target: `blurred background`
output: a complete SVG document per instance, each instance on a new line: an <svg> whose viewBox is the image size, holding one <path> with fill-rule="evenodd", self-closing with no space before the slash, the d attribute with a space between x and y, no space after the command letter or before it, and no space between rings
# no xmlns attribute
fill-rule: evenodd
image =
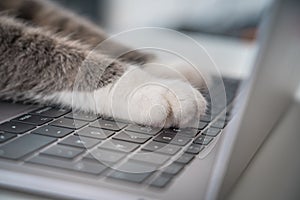
<svg viewBox="0 0 300 200"><path fill-rule="evenodd" d="M253 63L257 46L257 29L272 0L184 0L166 0L162 1L144 0L90 0L86 1L78 0L53 0L65 7L70 9L82 16L84 16L103 28L107 32L112 35L135 28L144 27L161 27L168 28L179 31L189 36L203 46L208 53L223 75L238 77L242 77L248 74ZM204 57L194 50L189 50L189 46L185 42L178 39L156 36L148 39L145 35L146 39L154 42L170 40L170 42L185 50L191 56L200 60L196 65L210 68ZM119 41L127 45L131 46L132 41L137 40L134 36L131 40L126 39Z"/></svg>
<svg viewBox="0 0 300 200"><path fill-rule="evenodd" d="M162 1L144 0L90 0L86 1L78 0L54 0L57 2L75 11L79 14L87 17L103 27L107 30L116 31L121 31L139 27L150 26L171 28L187 32L199 32L209 34L214 34L247 39L254 39L256 28L260 21L264 12L268 7L271 0L185 0L166 0Z"/></svg>

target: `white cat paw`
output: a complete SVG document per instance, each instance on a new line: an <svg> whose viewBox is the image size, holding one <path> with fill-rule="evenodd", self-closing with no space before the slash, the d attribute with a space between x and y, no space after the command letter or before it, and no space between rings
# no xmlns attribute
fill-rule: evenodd
<svg viewBox="0 0 300 200"><path fill-rule="evenodd" d="M134 69L123 76L110 90L109 101L110 113L113 117L128 120L140 124L159 127L168 127L172 126L183 127L195 125L199 120L201 114L204 114L206 107L206 101L202 95L202 94L189 84L181 80L160 79L152 76L145 72L139 69Z"/></svg>
<svg viewBox="0 0 300 200"><path fill-rule="evenodd" d="M200 115L204 113L206 106L206 102L202 95L196 90L189 85L183 82L178 80L172 81L164 81L149 83L149 85L142 86L130 95L128 99L128 111L130 119L135 122L142 124L160 127L165 127L176 126L181 127L192 126L195 122L199 120Z"/></svg>

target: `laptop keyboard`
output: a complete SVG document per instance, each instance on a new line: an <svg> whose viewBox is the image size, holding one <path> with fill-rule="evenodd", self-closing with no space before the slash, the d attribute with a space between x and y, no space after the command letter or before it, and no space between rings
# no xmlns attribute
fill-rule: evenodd
<svg viewBox="0 0 300 200"><path fill-rule="evenodd" d="M22 162L25 166L30 164L76 172L88 175L125 181L142 184L152 187L162 188L166 186L202 151L214 140L230 120L231 116L231 110L217 105L217 109L209 108L207 114L201 117L198 128L174 128L162 129L132 124L122 121L116 121L110 118L104 118L96 115L70 112L71 110L47 106L0 124L0 158ZM239 80L224 78L227 105L231 104L238 88ZM208 93L203 93L206 99L211 103L211 98ZM227 113L219 117L221 112Z"/></svg>

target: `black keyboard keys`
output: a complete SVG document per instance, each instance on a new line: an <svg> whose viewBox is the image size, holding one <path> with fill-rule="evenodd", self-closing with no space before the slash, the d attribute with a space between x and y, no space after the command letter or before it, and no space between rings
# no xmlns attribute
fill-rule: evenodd
<svg viewBox="0 0 300 200"><path fill-rule="evenodd" d="M152 127L139 125L134 124L130 124L132 125L127 126L125 130L136 132L152 135L156 135L161 129L160 128L156 128Z"/></svg>
<svg viewBox="0 0 300 200"><path fill-rule="evenodd" d="M151 152L143 151L141 151L136 154L135 154L130 158L133 160L143 162L150 163L154 165L162 165L167 161L171 158L170 157L166 155L159 154Z"/></svg>
<svg viewBox="0 0 300 200"><path fill-rule="evenodd" d="M160 142L169 143L181 146L187 145L186 144L191 141L191 138L186 137L178 134L175 134L163 132L159 134L154 140Z"/></svg>
<svg viewBox="0 0 300 200"><path fill-rule="evenodd" d="M30 130L36 128L34 127L36 126L27 124L11 121L7 122L5 122L1 124L0 125L0 130L3 131L17 134L21 134L26 132Z"/></svg>
<svg viewBox="0 0 300 200"><path fill-rule="evenodd" d="M90 148L94 146L99 143L100 143L100 140L95 139L86 137L72 135L68 137L59 142L59 144L67 145L82 148Z"/></svg>
<svg viewBox="0 0 300 200"><path fill-rule="evenodd" d="M72 159L79 155L80 154L84 152L85 151L81 148L77 148L61 145L55 145L41 152L41 154L50 155L50 156L54 156L62 158Z"/></svg>
<svg viewBox="0 0 300 200"><path fill-rule="evenodd" d="M129 153L127 152L131 152L137 149L140 145L123 141L115 140L110 140L106 141L98 147L101 148L117 151L124 152Z"/></svg>
<svg viewBox="0 0 300 200"><path fill-rule="evenodd" d="M185 151L186 153L197 154L202 151L205 147L201 145L193 144L191 144Z"/></svg>
<svg viewBox="0 0 300 200"><path fill-rule="evenodd" d="M168 144L154 141L151 141L151 142L144 146L142 149L146 151L156 152L159 153L171 155L175 155L181 148L175 145Z"/></svg>
<svg viewBox="0 0 300 200"><path fill-rule="evenodd" d="M208 123L213 120L213 116L209 115L211 114L205 114L207 115L200 116L200 121Z"/></svg>
<svg viewBox="0 0 300 200"><path fill-rule="evenodd" d="M210 136L213 137L217 136L221 131L220 129L211 127L209 128L202 133L204 135Z"/></svg>
<svg viewBox="0 0 300 200"><path fill-rule="evenodd" d="M57 108L49 107L45 107L40 109L39 109L32 112L30 114L38 115L51 118L57 118L62 116L70 112L70 110L69 109Z"/></svg>
<svg viewBox="0 0 300 200"><path fill-rule="evenodd" d="M140 173L151 173L156 171L157 169L157 165L152 165L151 163L147 163L137 162L133 160L130 159L126 161L126 162L115 168L116 170L125 172Z"/></svg>
<svg viewBox="0 0 300 200"><path fill-rule="evenodd" d="M91 122L96 120L98 117L97 115L85 113L73 112L71 112L69 113L63 117L74 119L85 121Z"/></svg>
<svg viewBox="0 0 300 200"><path fill-rule="evenodd" d="M43 156L39 155L28 160L27 162L37 164L43 165L51 167L55 167L70 170L94 175L98 175L108 168L104 165L98 162L94 162L86 160L82 160L74 163L67 160L57 159L53 157Z"/></svg>
<svg viewBox="0 0 300 200"><path fill-rule="evenodd" d="M106 165L110 165L116 163L125 157L126 154L124 153L113 151L111 151L103 149L95 149L87 155L84 157L87 159L97 160L102 163Z"/></svg>
<svg viewBox="0 0 300 200"><path fill-rule="evenodd" d="M40 135L32 134L27 134L16 139L9 143L5 144L4 145L0 147L0 157L11 159L18 159L39 149L55 141L56 139L54 138Z"/></svg>
<svg viewBox="0 0 300 200"><path fill-rule="evenodd" d="M50 123L50 125L62 127L73 129L79 129L88 124L87 122L83 121L77 120L66 118L62 118L58 119Z"/></svg>
<svg viewBox="0 0 300 200"><path fill-rule="evenodd" d="M152 181L150 184L151 187L155 187L162 188L166 186L172 179L172 177L170 176L159 176L153 180Z"/></svg>
<svg viewBox="0 0 300 200"><path fill-rule="evenodd" d="M16 134L9 133L3 132L0 131L0 143L3 143L17 136L16 135Z"/></svg>
<svg viewBox="0 0 300 200"><path fill-rule="evenodd" d="M175 175L179 173L184 167L184 165L176 163L173 163L164 168L162 170L164 174Z"/></svg>
<svg viewBox="0 0 300 200"><path fill-rule="evenodd" d="M177 128L170 128L168 129L164 129L163 132L175 134L180 134L187 137L195 137L199 132L199 130L192 128L185 128L181 129Z"/></svg>
<svg viewBox="0 0 300 200"><path fill-rule="evenodd" d="M144 181L145 179L151 175L151 173L137 173L131 172L133 173L119 171L115 171L113 172L108 176L111 178L127 181L136 183L140 183Z"/></svg>
<svg viewBox="0 0 300 200"><path fill-rule="evenodd" d="M191 154L189 154L185 153L181 155L175 162L181 164L185 164L183 165L187 164L193 160L195 156Z"/></svg>
<svg viewBox="0 0 300 200"><path fill-rule="evenodd" d="M110 174L109 175L110 178L114 178L116 179L128 181L132 182L139 183L143 182L147 178L157 169L156 167L150 164L140 163L129 160L120 166Z"/></svg>
<svg viewBox="0 0 300 200"><path fill-rule="evenodd" d="M218 120L214 122L211 124L211 128L212 127L220 129L223 129L226 125L226 124L225 120Z"/></svg>
<svg viewBox="0 0 300 200"><path fill-rule="evenodd" d="M82 136L89 137L97 139L99 139L103 140L109 137L115 133L115 132L111 130L101 129L93 127L87 127L77 132L76 131L76 135Z"/></svg>
<svg viewBox="0 0 300 200"><path fill-rule="evenodd" d="M52 118L35 115L27 114L25 115L24 115L20 117L13 119L13 121L18 121L24 123L32 124L38 126L42 125L49 122L53 120Z"/></svg>
<svg viewBox="0 0 300 200"><path fill-rule="evenodd" d="M137 144L142 144L144 143L151 138L149 135L141 134L133 132L127 131L122 131L120 132L116 135L113 137L113 139L122 140L130 142L139 143Z"/></svg>
<svg viewBox="0 0 300 200"><path fill-rule="evenodd" d="M93 127L107 129L111 130L118 131L124 128L127 124L120 122L104 120L100 119L101 120L98 120L92 123L91 126Z"/></svg>
<svg viewBox="0 0 300 200"><path fill-rule="evenodd" d="M66 128L58 127L47 125L42 127L41 127L33 131L33 133L38 134L54 137L59 138L63 137L73 132L73 130L71 129Z"/></svg>
<svg viewBox="0 0 300 200"><path fill-rule="evenodd" d="M206 122L202 122L200 121L197 126L198 129L202 130L209 124Z"/></svg>
<svg viewBox="0 0 300 200"><path fill-rule="evenodd" d="M208 145L213 139L213 138L208 136L202 135L201 135L193 141L195 142L193 143L203 145Z"/></svg>

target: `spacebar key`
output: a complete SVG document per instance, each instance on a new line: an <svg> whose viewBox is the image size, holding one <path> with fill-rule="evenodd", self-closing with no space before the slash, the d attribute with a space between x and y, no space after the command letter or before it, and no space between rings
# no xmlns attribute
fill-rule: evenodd
<svg viewBox="0 0 300 200"><path fill-rule="evenodd" d="M18 138L15 140L0 147L0 157L11 159L18 159L28 154L33 152L38 149L47 145L55 141L57 139L56 138L39 135L33 134L28 134Z"/></svg>

